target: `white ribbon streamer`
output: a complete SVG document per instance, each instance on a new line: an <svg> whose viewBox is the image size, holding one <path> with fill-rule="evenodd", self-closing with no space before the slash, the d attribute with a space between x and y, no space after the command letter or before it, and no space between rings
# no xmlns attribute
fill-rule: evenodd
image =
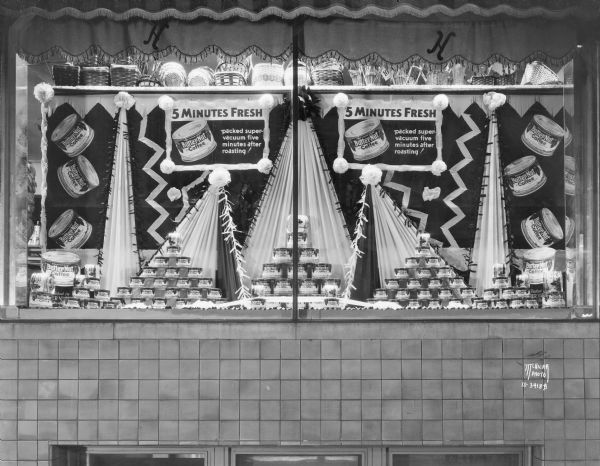
<svg viewBox="0 0 600 466"><path fill-rule="evenodd" d="M238 231L232 216L232 209L231 204L228 198L227 192L223 187L219 187L219 203L223 203L223 211L221 217L223 231L223 235L227 243L231 245L230 253L233 255L235 261L237 274L241 285L236 291L237 300L249 299L251 295L245 281L249 279L244 266L245 262L241 252L242 246L236 238L234 234Z"/></svg>
<svg viewBox="0 0 600 466"><path fill-rule="evenodd" d="M349 299L352 291L356 288L353 284L357 263L358 260L363 254L358 245L358 243L362 238L366 238L363 232L364 226L368 221L364 211L366 205L366 196L369 185L365 185L361 196L358 202L360 206L357 216L357 220L354 231L353 239L351 243L352 253L345 267L345 276L346 288L342 294L342 298Z"/></svg>

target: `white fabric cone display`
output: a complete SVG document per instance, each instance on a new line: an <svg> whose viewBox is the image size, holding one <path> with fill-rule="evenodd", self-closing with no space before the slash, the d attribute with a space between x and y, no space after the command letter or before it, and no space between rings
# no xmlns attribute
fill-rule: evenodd
<svg viewBox="0 0 600 466"><path fill-rule="evenodd" d="M308 236L311 247L319 249L319 262L332 263L332 277L341 278L345 275L343 267L351 253L351 243L342 214L339 209L337 196L332 185L328 169L312 123L308 121L298 121L299 172L298 195L298 213L309 218ZM273 169L273 174L261 200L254 227L246 243L244 254L246 261L248 275L253 278L260 278L262 271L262 264L272 262L273 248L286 246L286 232L287 218L292 212L292 179L293 175L291 130L288 130L278 160Z"/></svg>
<svg viewBox="0 0 600 466"><path fill-rule="evenodd" d="M105 229L103 248L102 278L101 282L104 289L110 290L111 295L116 295L117 287L129 282L129 277L136 274L139 269L139 258L137 252L135 220L132 202L133 198L127 117L125 108L120 109L115 146L115 150L110 192L107 207L107 219Z"/></svg>
<svg viewBox="0 0 600 466"><path fill-rule="evenodd" d="M507 223L503 195L503 187L502 170L500 164L500 155L497 124L495 113L492 113L489 127L488 146L484 168L484 173L481 198L482 202L479 208L478 215L477 228L471 261L474 265L474 270L470 275L470 285L475 288L478 296L482 296L484 289L492 287L493 269L494 264L504 264L508 271L509 261L509 254L507 232L506 227Z"/></svg>
<svg viewBox="0 0 600 466"><path fill-rule="evenodd" d="M393 200L384 192L380 186L371 186L371 203L374 219L375 240L377 251L377 257L380 280L395 276L394 268L405 266L405 258L414 256L418 241L416 228L409 223L407 218L395 206Z"/></svg>
<svg viewBox="0 0 600 466"><path fill-rule="evenodd" d="M202 276L209 278L216 279L219 226L219 213L218 209L219 195L218 187L209 187L188 213L174 231L180 236L181 256L190 257L191 267L199 267L203 269ZM159 248L159 254L166 256L168 241Z"/></svg>

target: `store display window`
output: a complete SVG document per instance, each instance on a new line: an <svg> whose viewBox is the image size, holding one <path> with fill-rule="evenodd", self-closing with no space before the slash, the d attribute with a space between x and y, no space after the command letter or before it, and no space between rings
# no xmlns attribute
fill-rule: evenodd
<svg viewBox="0 0 600 466"><path fill-rule="evenodd" d="M201 19L152 22L137 18L124 22L104 17L87 22L67 15L59 20L33 16L14 25L16 81L14 219L14 261L10 262L5 303L46 315L53 309L105 311L104 317L127 315L142 318L177 311L187 316L248 314L292 318L350 315L356 311L388 317L594 318L593 224L585 220L592 214L594 108L584 95L594 86L595 45L573 19L549 22L539 18L489 18L476 21L453 21L435 16L423 20L366 16L351 18L342 16L218 20ZM43 42L26 33L33 28L44 31Z"/></svg>

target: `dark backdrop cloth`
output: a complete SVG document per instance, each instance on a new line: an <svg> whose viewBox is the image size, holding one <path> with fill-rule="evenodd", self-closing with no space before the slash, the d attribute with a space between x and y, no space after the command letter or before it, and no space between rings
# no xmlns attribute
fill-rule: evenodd
<svg viewBox="0 0 600 466"><path fill-rule="evenodd" d="M57 125L68 115L78 113L68 104L63 104L58 107L48 119L48 129L47 133L48 143L48 172L47 179L48 193L46 201L47 221L47 228L50 229L51 225L65 210L72 209L93 226L92 235L82 248L92 248L101 249L103 244L108 198L114 153L114 142L116 127L116 119L100 104L95 105L86 115L80 115L83 119L94 131L94 138L92 142L81 155L88 159L98 174L99 186L78 198L74 198L67 194L60 183L58 177L58 168L73 158L67 156L56 144L51 141L51 136ZM48 248L55 248L59 246L48 236Z"/></svg>
<svg viewBox="0 0 600 466"><path fill-rule="evenodd" d="M398 206L404 206L405 196L409 196L407 215L413 219L418 227L423 217L427 219L423 229L446 246L452 245L440 227L458 216L443 200L460 187L449 170L459 163L465 165L456 173L466 189L452 201L465 216L448 229L459 247L470 248L473 244L476 226L477 212L487 139L487 119L484 112L477 104L472 103L462 115L456 115L450 107L444 111L443 130L443 159L449 168L439 178L428 172L411 172L395 173L388 179L388 172L383 173L382 186ZM332 178L349 231L353 231L355 223L355 206L362 192L362 184L359 179L360 171L352 169L342 175L333 172L332 164L335 159L338 138L337 121L337 110L333 109L321 119L313 120L328 164L332 174ZM424 186L431 188L440 187L441 191L439 198L428 202L423 199L422 194ZM436 154L435 150L427 151L409 164L427 164L435 160ZM374 159L369 163L400 163L390 154L394 151L392 147L381 156ZM468 164L456 141L461 136L472 159ZM393 141L393 122L382 121L382 125L389 141ZM346 158L351 161L348 148L346 148Z"/></svg>
<svg viewBox="0 0 600 466"><path fill-rule="evenodd" d="M379 275L377 253L375 234L375 222L371 198L371 189L367 188L365 214L367 221L363 226L363 234L366 238L361 238L358 242L358 246L363 255L358 258L355 273L353 284L355 288L351 294L351 299L364 300L373 297L373 290L379 286Z"/></svg>
<svg viewBox="0 0 600 466"><path fill-rule="evenodd" d="M525 146L521 139L522 134L534 115L539 114L549 117L562 126L563 121L568 128L573 128L571 116L563 110L559 110L557 114L553 116L541 103L536 102L521 117L517 111L507 103L498 109L497 113L501 161L503 169L513 161L527 155L535 155L537 161L548 178L545 185L535 193L522 197L514 197L505 183L505 197L507 213L507 219L509 223L509 243L511 248L530 248L521 231L521 221L528 216L544 207L550 209L557 219L564 231L565 227L564 154L573 155L568 153L572 146L564 148L564 143L560 144L552 156L540 156ZM552 246L558 249L564 248L564 240Z"/></svg>
<svg viewBox="0 0 600 466"><path fill-rule="evenodd" d="M169 188L174 187L181 189L200 177L203 172L177 172L167 175L160 172L160 164L165 158L164 154L154 160L155 151L150 145L140 140L140 132L142 117L137 111L132 111L130 119L130 133L134 139L132 159L133 169L133 185L136 214L136 225L139 247L143 249L156 249L162 242L148 231L155 222L160 219L156 232L162 239L176 227L175 219L183 207L182 199L171 201L167 195ZM243 244L268 177L255 170L237 171L230 171L232 181L227 187L233 210L233 218L239 230L238 239ZM271 109L270 118L271 137L269 147L270 157L273 161L279 151L283 139L285 125L284 104ZM162 149L165 144L164 111L155 106L148 114L145 137ZM200 162L205 163L256 163L262 156L262 144L261 147L252 149L251 153L240 155L223 155L218 149ZM210 120L209 125L220 148L220 128L233 127L263 128L262 120L241 121L233 120L216 121ZM203 182L189 191L191 208L208 186L207 177ZM167 212L165 219L148 201L158 184L158 178L164 186L153 200ZM172 156L175 163L182 163L177 149L173 145ZM152 175L144 168L151 160ZM182 123L173 123L173 130Z"/></svg>
<svg viewBox="0 0 600 466"><path fill-rule="evenodd" d="M219 223L218 231L219 237L217 242L218 246L217 255L217 265L215 286L223 291L223 297L228 300L233 300L237 299L236 291L240 288L241 284L236 269L236 260L232 252L233 243L225 238L223 234L223 221L221 217L224 205L220 199L218 210L219 214Z"/></svg>

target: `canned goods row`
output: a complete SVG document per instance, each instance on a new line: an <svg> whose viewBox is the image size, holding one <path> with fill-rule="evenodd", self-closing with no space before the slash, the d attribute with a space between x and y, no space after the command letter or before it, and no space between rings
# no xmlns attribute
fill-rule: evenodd
<svg viewBox="0 0 600 466"><path fill-rule="evenodd" d="M475 297L475 290L470 287L465 287L461 288L416 288L408 289L404 288L398 289L389 288L383 289L376 289L374 293L374 299L381 299L385 300L390 299L400 300L417 299L440 299L444 300L457 299L467 299Z"/></svg>
<svg viewBox="0 0 600 466"><path fill-rule="evenodd" d="M298 248L298 259L300 263L318 263L319 255L319 249L315 248ZM293 248L275 248L273 251L273 263L292 263L293 255Z"/></svg>
<svg viewBox="0 0 600 466"><path fill-rule="evenodd" d="M430 266L425 267L415 266L414 267L394 268L395 278L400 279L419 278L417 279L426 278L454 278L456 275L450 266L442 266L438 267Z"/></svg>
<svg viewBox="0 0 600 466"><path fill-rule="evenodd" d="M335 296L338 294L341 280L337 279L307 279L305 280L299 280L299 294L304 295L318 295ZM274 280L261 279L252 281L252 291L255 296L263 296L274 295L287 296L292 294L293 290L293 280Z"/></svg>
<svg viewBox="0 0 600 466"><path fill-rule="evenodd" d="M405 258L405 267L408 268L422 267L423 268L427 267L432 269L437 268L446 268L451 271L452 269L446 265L446 264L441 258L437 256L432 253L429 247L424 248L420 247L417 252L417 255Z"/></svg>
<svg viewBox="0 0 600 466"><path fill-rule="evenodd" d="M123 305L123 301L117 298L97 299L89 296L86 298L80 298L72 296L65 296L44 292L32 292L30 296L29 305L33 308L49 308L56 307L93 309L112 308L117 308Z"/></svg>
<svg viewBox="0 0 600 466"><path fill-rule="evenodd" d="M385 287L388 289L407 289L426 288L433 289L449 287L450 288L466 288L467 286L462 277L446 278L441 278L405 278L399 279L397 278L384 280Z"/></svg>
<svg viewBox="0 0 600 466"><path fill-rule="evenodd" d="M196 267L191 267L183 261L177 265L172 267L171 266L143 267L139 277L147 278L156 277L179 278L177 277L188 278L200 278L204 269Z"/></svg>
<svg viewBox="0 0 600 466"><path fill-rule="evenodd" d="M307 263L305 264L299 264L297 270L298 279L325 279L331 277L332 264L320 263L315 264ZM269 263L263 265L262 276L263 279L291 279L293 274L293 267L291 263Z"/></svg>
<svg viewBox="0 0 600 466"><path fill-rule="evenodd" d="M157 255L152 258L148 263L146 267L153 268L168 268L187 267L191 267L191 258L187 256L167 256ZM195 269L201 273L203 269L197 267L193 269Z"/></svg>
<svg viewBox="0 0 600 466"><path fill-rule="evenodd" d="M514 297L509 299L505 298L486 299L480 298L473 300L473 307L477 309L536 309L540 307L539 300L535 297L530 296L528 297Z"/></svg>
<svg viewBox="0 0 600 466"><path fill-rule="evenodd" d="M165 288L145 287L119 287L117 290L117 296L121 298L138 298L151 299L157 297L170 299L173 298L206 299L218 299L222 297L222 293L220 289L211 287L169 287Z"/></svg>
<svg viewBox="0 0 600 466"><path fill-rule="evenodd" d="M157 288L166 288L170 287L185 288L213 288L213 279L204 277L196 278L188 278L190 277L181 278L165 276L159 277L139 277L131 277L129 283L129 287L134 288L148 287Z"/></svg>

